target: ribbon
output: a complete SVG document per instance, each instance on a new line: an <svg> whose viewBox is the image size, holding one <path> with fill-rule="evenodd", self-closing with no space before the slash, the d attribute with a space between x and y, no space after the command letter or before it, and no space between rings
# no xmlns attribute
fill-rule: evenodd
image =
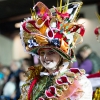
<svg viewBox="0 0 100 100"><path fill-rule="evenodd" d="M31 95L33 88L37 82L38 80L38 78L35 78L32 82L29 87L28 94L28 100L31 100Z"/></svg>

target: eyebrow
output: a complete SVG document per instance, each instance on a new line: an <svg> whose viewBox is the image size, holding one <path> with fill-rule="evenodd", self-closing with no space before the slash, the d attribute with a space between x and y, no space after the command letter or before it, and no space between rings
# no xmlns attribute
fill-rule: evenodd
<svg viewBox="0 0 100 100"><path fill-rule="evenodd" d="M50 48L41 48L38 50L38 54L40 54L40 51L46 49L48 49L53 50Z"/></svg>

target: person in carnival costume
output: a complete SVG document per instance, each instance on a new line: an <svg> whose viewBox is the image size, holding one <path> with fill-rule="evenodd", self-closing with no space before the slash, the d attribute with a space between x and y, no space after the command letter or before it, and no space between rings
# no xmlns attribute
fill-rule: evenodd
<svg viewBox="0 0 100 100"><path fill-rule="evenodd" d="M73 50L76 46L78 38L81 38L81 41L85 31L82 24L78 24L74 21L77 15L82 4L82 2L78 2L68 3L68 0L67 2L63 7L62 4L62 0L60 2L60 7L54 7L50 9L49 9L41 2L37 2L33 8L32 10L32 14L31 18L28 18L24 20L21 24L20 30L20 34L23 46L27 52L33 55L39 55L40 62L41 64L37 66L33 66L29 67L27 74L28 77L25 84L22 87L21 93L20 100L92 100L92 87L90 81L86 78L84 69L79 70L78 68L69 68L70 63L74 60L74 52Z"/></svg>

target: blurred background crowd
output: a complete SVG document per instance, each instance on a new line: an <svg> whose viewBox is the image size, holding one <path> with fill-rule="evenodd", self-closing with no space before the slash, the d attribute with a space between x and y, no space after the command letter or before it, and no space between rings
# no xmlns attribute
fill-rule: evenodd
<svg viewBox="0 0 100 100"><path fill-rule="evenodd" d="M85 69L87 75L88 74L92 74L100 71L100 59L99 55L96 55L98 54L94 51L92 49L88 44L84 44L83 46L79 48L76 54L76 59L77 61L73 63L72 67L76 68Z"/></svg>
<svg viewBox="0 0 100 100"><path fill-rule="evenodd" d="M39 60L38 56L34 56L30 55L29 57L18 60L12 60L11 64L9 66L5 66L1 64L0 65L0 100L18 100L19 97L21 92L21 87L24 83L26 79L26 74L28 70L29 67L39 64ZM72 63L70 67L84 69L86 72L86 74L91 74L96 73L100 71L100 58L95 51L94 52L88 44L85 44L79 48L76 52L76 61Z"/></svg>
<svg viewBox="0 0 100 100"><path fill-rule="evenodd" d="M31 16L31 13L30 8L32 8L35 2L36 3L37 1L41 1L45 4L50 8L54 5L55 7L57 3L57 0L34 0L34 3L33 0L0 0L0 13L1 11L0 18L0 100L18 100L18 97L19 99L21 89L20 88L24 83L26 79L25 74L28 68L29 67L39 63L39 61L38 56L32 56L26 53L22 46L19 34L20 30L19 28L20 26L20 22L24 20L23 19ZM73 1L77 2L78 1L82 1L83 3L82 9L81 10L79 14L77 20L78 18L77 22L81 24L84 24L86 30L85 34L83 38L83 43L77 46L76 51L75 49L76 61L73 63L72 63L70 67L85 69L87 75L88 74L92 74L100 71L100 43L97 42L94 33L94 29L99 25L100 25L96 15L95 13L98 13L100 16L100 0L69 0L69 2L73 2ZM63 0L63 4L65 4L66 0Z"/></svg>
<svg viewBox="0 0 100 100"><path fill-rule="evenodd" d="M24 83L26 79L25 75L26 71L27 73L28 67L35 65L33 64L34 60L33 62L33 57L29 57L31 58L26 58L19 60L13 60L10 65L11 66L6 66L0 65L0 93L1 97L0 95L0 100L18 100L18 99L20 95L21 88L20 88Z"/></svg>

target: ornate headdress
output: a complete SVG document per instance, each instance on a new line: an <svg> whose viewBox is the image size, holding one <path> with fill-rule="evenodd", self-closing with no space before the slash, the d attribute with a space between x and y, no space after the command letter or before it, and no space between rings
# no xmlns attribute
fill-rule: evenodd
<svg viewBox="0 0 100 100"><path fill-rule="evenodd" d="M54 7L50 9L49 9L41 2L37 2L35 6L34 6L32 10L32 14L31 18L28 18L24 20L21 24L20 31L20 35L22 40L23 46L24 46L26 51L32 54L38 54L40 49L43 48L50 48L52 49L61 55L61 56L69 61L72 61L74 54L73 50L76 45L77 44L81 42L82 42L82 35L83 37L85 31L84 27L80 24L76 23L76 18L79 11L81 7L82 3L83 2L78 2L68 3L63 6L62 5L62 0L60 0L60 7ZM69 62L65 62L63 65L63 68L60 66L61 70L60 68L59 71L52 73L52 76L49 72L45 73L47 76L41 77L42 73L40 73L42 69L42 67L41 65L37 67L30 67L29 70L28 77L27 81L25 85L23 85L22 90L21 100L32 100L30 99L37 100L58 100L59 97L59 100L69 99L75 97L75 98L79 98L82 96L81 93L82 92L83 93L84 91L80 88L81 84L79 84L80 77L83 75L84 75L84 70L75 69L71 68L69 70L65 67L68 66ZM80 37L81 39L81 41L77 41ZM64 68L66 70L62 70ZM82 82L84 85L83 81Z"/></svg>
<svg viewBox="0 0 100 100"><path fill-rule="evenodd" d="M25 50L32 54L38 54L38 49L43 48L51 48L60 54L61 56L69 61L74 57L73 49L75 46L77 40L84 35L84 31L85 31L83 26L81 25L83 24L78 24L75 22L76 18L77 15L81 7L82 3L83 2L78 2L68 3L63 6L62 7L62 3L60 3L60 7L54 7L50 9L48 9L48 7L41 2L37 2L35 6L33 8L31 14L32 12L32 14L31 18L28 18L26 19L21 23L20 32L21 37L23 45L25 48ZM80 40L79 44L81 42Z"/></svg>
<svg viewBox="0 0 100 100"><path fill-rule="evenodd" d="M95 35L96 35L97 41L99 41L100 43L99 39L100 31L100 26L97 26L94 31ZM98 14L97 13L97 17L100 22L100 15Z"/></svg>

